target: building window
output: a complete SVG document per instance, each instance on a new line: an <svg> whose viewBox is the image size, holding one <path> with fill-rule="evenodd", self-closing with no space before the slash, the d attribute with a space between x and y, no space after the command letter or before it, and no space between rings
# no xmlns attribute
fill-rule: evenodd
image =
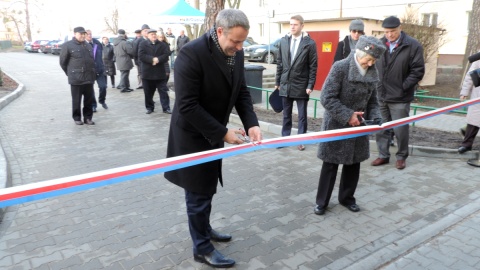
<svg viewBox="0 0 480 270"><path fill-rule="evenodd" d="M261 23L259 25L259 32L261 37L265 36L264 35L264 25L265 24Z"/></svg>
<svg viewBox="0 0 480 270"><path fill-rule="evenodd" d="M422 15L422 25L427 26L431 26L436 27L438 23L438 14L436 13L425 13L423 14Z"/></svg>

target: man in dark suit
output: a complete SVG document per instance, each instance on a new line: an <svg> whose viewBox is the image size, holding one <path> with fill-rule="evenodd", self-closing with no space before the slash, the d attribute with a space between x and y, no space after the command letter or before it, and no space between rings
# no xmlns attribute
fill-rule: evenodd
<svg viewBox="0 0 480 270"><path fill-rule="evenodd" d="M160 98L160 102L164 113L171 113L170 108L170 102L166 86L168 81L167 72L165 69L165 63L167 63L170 52L168 45L164 42L160 42L157 38L157 31L154 29L148 29L147 40L144 40L140 43L138 51L138 59L142 72L142 84L144 88L145 104L147 110L146 114L150 114L154 111L155 105L153 98L156 90L158 90Z"/></svg>
<svg viewBox="0 0 480 270"><path fill-rule="evenodd" d="M171 121L168 142L167 157L172 157L225 147L223 143L236 144L241 144L245 141L240 137L244 132L238 129L226 127L231 112L234 105L240 117L251 141L260 141L262 137L257 118L254 112L251 97L246 87L244 75L244 67L243 42L247 37L249 30L249 23L245 14L241 10L228 9L218 12L215 27L199 38L186 44L176 59L174 77L176 99ZM215 249L210 241L229 241L232 236L219 233L211 228L210 223L211 202L219 181L223 187L221 168L222 164L221 159L165 173L165 177L171 182L185 189L185 196L190 233L193 241L194 260L215 267L232 267L236 261L225 257Z"/></svg>

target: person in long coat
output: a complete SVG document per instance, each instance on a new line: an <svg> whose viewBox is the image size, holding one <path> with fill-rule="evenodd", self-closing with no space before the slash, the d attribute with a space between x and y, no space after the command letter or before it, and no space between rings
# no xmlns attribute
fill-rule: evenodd
<svg viewBox="0 0 480 270"><path fill-rule="evenodd" d="M242 138L243 130L226 127L231 111L235 108L251 141L260 141L262 136L249 92L246 86L244 74L244 65L243 42L248 36L249 24L248 19L242 11L234 9L225 9L218 13L214 27L202 36L184 46L175 62L174 80L176 97L171 119L168 140L167 157L172 157L225 147L223 143L238 144L245 142ZM213 230L210 224L211 203L219 182L223 187L222 160L213 161L164 173L165 178L174 184L184 188L189 227L193 243L194 260L215 267L232 267L236 261L224 256L216 250L211 241L229 241L232 237Z"/></svg>
<svg viewBox="0 0 480 270"><path fill-rule="evenodd" d="M119 86L118 84L117 89L122 89L121 92L130 92L134 90L130 88L129 74L134 65L132 60L134 56L133 45L132 43L127 41L125 30L119 28L118 33L118 37L114 41L113 46L114 44L114 52L116 59L117 68L120 72L121 76Z"/></svg>
<svg viewBox="0 0 480 270"><path fill-rule="evenodd" d="M115 86L115 77L116 73L115 62L114 48L113 47L110 43L108 37L103 37L102 39L103 49L103 53L102 58L104 63L106 75L110 77L111 81L112 88L116 87Z"/></svg>
<svg viewBox="0 0 480 270"><path fill-rule="evenodd" d="M480 125L480 104L476 104L468 107L466 119L467 121L467 125L464 137L460 147L458 148L458 152L461 154L471 150L474 142L474 140L478 133ZM480 96L480 87L475 87L472 80L471 75L466 75L461 90L460 94L460 98L462 101L469 97L472 99L479 98ZM480 68L480 60L476 60L478 61L473 62L469 70L469 73L475 70Z"/></svg>
<svg viewBox="0 0 480 270"><path fill-rule="evenodd" d="M332 130L353 127L361 125L363 119L375 120L376 123L381 124L381 115L377 98L376 85L379 79L374 63L382 55L386 48L379 40L374 37L361 36L357 43L355 53L350 54L347 58L334 63L324 84L321 94L321 103L325 109L321 130ZM317 157L323 161L316 198L315 214L320 215L325 214L335 183L339 164L343 164L338 201L352 212L361 211L356 202L354 195L358 182L361 162L370 157L368 135L349 139L319 143Z"/></svg>

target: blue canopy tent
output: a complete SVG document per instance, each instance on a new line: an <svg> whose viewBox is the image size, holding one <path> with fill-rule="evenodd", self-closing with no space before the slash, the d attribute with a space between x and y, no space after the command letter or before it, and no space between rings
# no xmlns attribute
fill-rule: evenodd
<svg viewBox="0 0 480 270"><path fill-rule="evenodd" d="M191 6L183 0L179 0L176 4L170 8L158 14L153 14L157 18L157 22L161 24L203 24L205 17L205 13L198 10Z"/></svg>

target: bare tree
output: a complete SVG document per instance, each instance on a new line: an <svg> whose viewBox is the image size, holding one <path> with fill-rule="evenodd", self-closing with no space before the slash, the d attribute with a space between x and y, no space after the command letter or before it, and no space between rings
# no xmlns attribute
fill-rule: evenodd
<svg viewBox="0 0 480 270"><path fill-rule="evenodd" d="M186 31L186 35L188 36L191 41L204 33L202 25L195 24L193 25L188 24L184 25ZM198 0L194 0L194 4L193 7L197 9L199 9L200 5L200 1Z"/></svg>
<svg viewBox="0 0 480 270"><path fill-rule="evenodd" d="M219 12L220 11L224 9L225 5L225 0L207 0L206 7L205 21L203 27L204 32L208 31L211 27L213 27L216 17Z"/></svg>
<svg viewBox="0 0 480 270"><path fill-rule="evenodd" d="M470 14L470 21L469 30L463 63L463 68L465 72L468 64L468 57L473 54L478 52L480 48L480 0L474 0L473 3L472 10Z"/></svg>
<svg viewBox="0 0 480 270"><path fill-rule="evenodd" d="M14 24L19 38L21 43L23 44L24 42L20 28L20 26L24 25L19 16L14 16L17 15L21 15L22 12L13 10L9 11L5 9L6 10L1 11L0 14L0 18L3 18L3 22L6 28L10 31L10 28L8 27L9 23L13 23Z"/></svg>
<svg viewBox="0 0 480 270"><path fill-rule="evenodd" d="M402 30L407 34L419 41L419 43L423 46L424 52L424 59L425 63L430 62L431 58L436 56L439 50L447 41L445 37L445 30L438 25L424 25L419 21L418 10L411 8L407 8L405 13L402 19Z"/></svg>
<svg viewBox="0 0 480 270"><path fill-rule="evenodd" d="M104 20L107 28L104 30L107 31L114 33L112 34L117 34L119 29L119 14L118 9L116 6L112 12L111 17L112 18L106 17L104 17Z"/></svg>
<svg viewBox="0 0 480 270"><path fill-rule="evenodd" d="M40 6L37 1L23 0L17 0L10 5L10 7L6 8L2 11L2 15L4 23L13 22L15 25L20 38L23 44L23 40L20 27L22 26L25 27L25 33L28 40L32 42L32 35L30 19L30 8L32 4L38 7ZM22 20L25 19L25 21Z"/></svg>
<svg viewBox="0 0 480 270"><path fill-rule="evenodd" d="M239 9L239 8L241 1L242 0L228 0L228 6L233 9Z"/></svg>

